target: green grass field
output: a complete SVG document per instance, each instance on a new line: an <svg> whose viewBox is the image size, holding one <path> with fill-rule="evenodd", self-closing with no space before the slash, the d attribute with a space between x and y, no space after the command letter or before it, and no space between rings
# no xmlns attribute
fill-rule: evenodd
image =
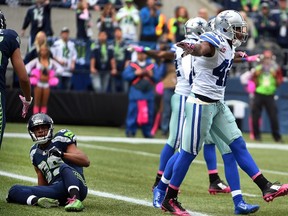
<svg viewBox="0 0 288 216"><path fill-rule="evenodd" d="M79 126L55 126L56 131L62 128L68 128L79 136L78 146L88 155L91 162L91 166L84 170L90 193L84 202L85 208L83 212L77 214L85 216L91 215L104 216L129 216L152 216L163 215L162 211L152 207L152 196L151 189L158 166L159 154L164 144L152 144L148 139L146 144L130 144L121 142L87 141L81 140L80 136L124 137L124 129L114 128ZM5 198L10 187L14 184L36 185L31 181L23 180L23 176L32 178L36 181L36 175L29 158L29 151L32 144L31 139L8 136L12 133L22 133L28 135L25 124L7 123L5 134L0 153L0 215L6 216L31 215L76 215L76 213L65 212L63 207L48 209L6 203ZM200 153L190 169L182 185L179 200L185 208L194 213L195 216L213 215L218 216L233 215L233 205L230 194L208 195L208 176L202 153ZM251 153L266 177L271 181L279 181L288 184L287 159L287 150L283 149L279 150L275 148L270 149L262 148L250 148ZM288 196L276 199L271 203L267 203L262 199L260 190L244 172L240 170L242 191L247 202L261 205L260 210L254 215L269 216L288 215L287 204ZM218 153L218 167L220 175L224 180L224 173L222 160ZM271 143L271 137L268 133L264 138L267 143ZM19 176L9 177L2 173L15 174ZM282 146L288 149L288 145L282 144ZM140 130L137 137L141 137ZM288 140L287 135L283 140Z"/></svg>

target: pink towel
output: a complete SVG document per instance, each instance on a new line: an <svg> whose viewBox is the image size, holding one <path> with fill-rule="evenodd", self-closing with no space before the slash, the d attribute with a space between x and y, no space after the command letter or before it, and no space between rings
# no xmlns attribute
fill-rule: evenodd
<svg viewBox="0 0 288 216"><path fill-rule="evenodd" d="M138 125L140 126L148 123L149 116L148 115L148 108L147 101L145 100L138 100L137 103L138 110L137 121Z"/></svg>

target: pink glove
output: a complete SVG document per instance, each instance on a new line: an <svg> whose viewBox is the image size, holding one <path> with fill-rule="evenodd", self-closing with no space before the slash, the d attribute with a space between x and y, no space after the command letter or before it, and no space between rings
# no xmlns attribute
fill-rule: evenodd
<svg viewBox="0 0 288 216"><path fill-rule="evenodd" d="M30 101L26 101L25 97L21 95L19 95L20 100L21 100L23 105L22 112L22 117L25 118L28 111L29 107L32 102L33 99L32 96Z"/></svg>
<svg viewBox="0 0 288 216"><path fill-rule="evenodd" d="M260 56L258 53L257 55L247 56L246 58L247 62L251 62L260 61Z"/></svg>
<svg viewBox="0 0 288 216"><path fill-rule="evenodd" d="M195 46L195 45L190 43L184 42L178 42L176 45L181 48L182 48L184 52L183 51L182 57L186 57L185 56L193 53Z"/></svg>

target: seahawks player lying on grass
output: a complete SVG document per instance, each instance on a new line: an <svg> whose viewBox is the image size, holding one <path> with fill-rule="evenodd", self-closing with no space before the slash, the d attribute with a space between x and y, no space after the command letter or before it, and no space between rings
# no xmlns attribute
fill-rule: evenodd
<svg viewBox="0 0 288 216"><path fill-rule="evenodd" d="M66 129L59 130L53 137L53 121L47 114L39 113L32 116L31 117L28 122L28 131L32 139L35 143L31 148L30 153L30 157L38 178L38 186L33 186L15 185L10 188L7 199L7 202L31 205L37 205L44 208L55 207L61 205L65 205L65 211L82 211L84 208L82 201L86 198L88 189L85 180L83 173L83 167L88 167L90 162L86 154L77 148L75 135L70 131Z"/></svg>

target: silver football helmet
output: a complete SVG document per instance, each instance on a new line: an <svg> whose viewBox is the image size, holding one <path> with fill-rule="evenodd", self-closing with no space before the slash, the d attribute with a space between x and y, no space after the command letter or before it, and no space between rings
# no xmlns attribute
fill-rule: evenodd
<svg viewBox="0 0 288 216"><path fill-rule="evenodd" d="M190 18L185 24L184 30L185 32L185 38L190 38L188 39L195 38L199 38L200 35L205 32L207 25L207 21L204 19L200 17L195 17L197 18Z"/></svg>
<svg viewBox="0 0 288 216"><path fill-rule="evenodd" d="M241 45L241 43L246 42L248 35L248 33L247 24L243 18L240 14L240 13L234 10L225 10L218 14L215 19L215 31L225 38L232 41L232 44L237 47Z"/></svg>

